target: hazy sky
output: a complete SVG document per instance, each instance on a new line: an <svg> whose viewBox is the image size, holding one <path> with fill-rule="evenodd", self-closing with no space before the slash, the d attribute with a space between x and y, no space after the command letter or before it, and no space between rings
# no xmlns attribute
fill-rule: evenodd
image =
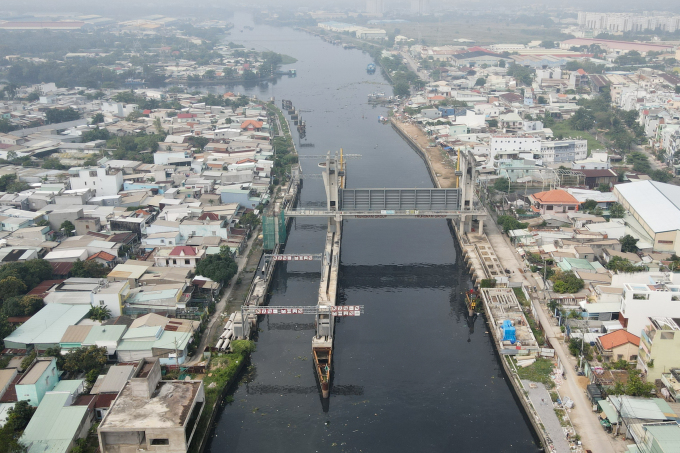
<svg viewBox="0 0 680 453"><path fill-rule="evenodd" d="M251 6L255 3L238 0L207 0L201 1L169 0L7 0L0 0L0 12L15 12L40 14L42 12L78 12L130 17L136 14L157 14L170 15L198 13L216 9L233 9L245 4ZM680 11L680 2L676 0L646 0L642 2L638 0L574 0L567 2L560 0L515 0L511 2L503 0L429 0L434 11L440 6L448 9L472 9L493 10L494 5L500 6L507 10L513 6L525 6L534 5L536 10L558 7L574 8L589 11L622 11L639 12L645 10L653 10ZM264 7L294 7L303 6L311 9L350 8L363 8L366 0L345 0L341 1L321 0L261 0L256 4ZM407 7L411 0L384 0L386 10L400 6Z"/></svg>

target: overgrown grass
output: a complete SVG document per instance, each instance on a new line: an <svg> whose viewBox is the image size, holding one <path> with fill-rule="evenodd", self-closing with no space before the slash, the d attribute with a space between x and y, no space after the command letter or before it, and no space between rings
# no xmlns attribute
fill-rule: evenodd
<svg viewBox="0 0 680 453"><path fill-rule="evenodd" d="M196 432L189 451L191 453L197 453L203 438L207 435L210 429L209 423L213 413L219 406L219 398L225 388L232 385L237 376L239 371L249 356L255 349L255 343L249 340L235 340L231 342L232 353L219 356L215 355L210 359L208 367L207 373L203 380L205 395L205 407L198 424Z"/></svg>
<svg viewBox="0 0 680 453"><path fill-rule="evenodd" d="M521 305L527 307L530 305L528 300L527 300L521 287L514 287L512 289Z"/></svg>
<svg viewBox="0 0 680 453"><path fill-rule="evenodd" d="M539 382L544 384L548 390L554 388L554 382L550 379L550 375L553 369L553 363L549 359L539 358L532 365L525 367L516 366L520 378L534 382Z"/></svg>
<svg viewBox="0 0 680 453"><path fill-rule="evenodd" d="M589 155L593 150L604 150L605 148L603 144L597 140L593 135L586 131L580 131L570 128L568 121L560 121L551 127L554 136L562 135L565 139L572 138L579 138L587 140L588 144L588 151Z"/></svg>

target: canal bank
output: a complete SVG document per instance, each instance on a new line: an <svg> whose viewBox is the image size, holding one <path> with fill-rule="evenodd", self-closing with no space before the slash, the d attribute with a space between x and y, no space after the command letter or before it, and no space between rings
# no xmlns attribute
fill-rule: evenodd
<svg viewBox="0 0 680 453"><path fill-rule="evenodd" d="M338 304L366 306L366 313L355 319L341 319L336 326L331 397L322 401L312 362L310 342L314 332L313 318L265 315L254 338L257 344L245 382L233 394L234 402L226 405L218 417L207 451L333 451L434 451L525 452L538 451L531 431L495 357L492 341L481 321L471 322L467 319L463 293L473 287L447 225L440 220L398 221L344 221L337 295ZM364 71L371 59L362 53L333 46L292 30L260 26L238 35L247 47L264 47L297 57L298 78L279 80L274 86L248 88L245 92L264 98L291 99L297 108L307 110L307 138L294 138L302 156L340 149L363 156L348 163L348 187L433 187L429 173L422 161L391 127L380 124L376 118L387 111L367 105L367 94L391 89L378 74L370 75ZM269 304L279 306L317 305L321 273L318 262L290 262L277 265L268 297ZM291 227L286 246L286 253L320 253L326 241L327 223L324 219L297 219ZM306 178L299 198L301 208L318 209L326 203L322 180ZM302 161L305 175L319 175L318 160ZM298 145L314 143L313 149Z"/></svg>
<svg viewBox="0 0 680 453"><path fill-rule="evenodd" d="M510 313L504 303L496 303L498 296L486 297L490 290L482 290L484 296L483 300L488 328L495 340L496 352L515 394L542 445L546 451L565 452L570 451L568 442L564 440L564 431L560 424L554 422L555 414L549 410L542 418L530 397L529 390L519 375L517 367L514 363L511 355L505 355L500 349L503 342L501 331L494 320L492 313L498 308L504 319L509 319ZM455 222L450 222L463 254L469 272L478 290L485 281L508 280L501 262L496 255L494 248L489 239L484 233L482 224L479 231L462 232ZM453 175L453 164L445 162L447 158L439 147L429 145L429 141L422 131L414 125L391 118L391 124L399 134L417 153L425 161L435 187L442 187L442 181L448 185ZM526 298L531 305L532 315L524 314L522 308L512 290L500 290L516 315L515 326L525 325L528 337L532 338L532 344L537 345L529 330L526 316L536 316L537 310L527 293ZM535 350L527 352L532 355L538 355L538 346ZM527 347L527 341L523 341L523 348Z"/></svg>

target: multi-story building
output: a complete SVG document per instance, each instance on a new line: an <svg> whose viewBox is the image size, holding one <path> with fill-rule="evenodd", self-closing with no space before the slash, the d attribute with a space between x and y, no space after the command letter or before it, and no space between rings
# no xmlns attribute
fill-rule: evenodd
<svg viewBox="0 0 680 453"><path fill-rule="evenodd" d="M630 333L639 334L648 322L649 317L659 317L680 318L680 285L673 284L662 276L649 283L624 283L619 317L619 321Z"/></svg>
<svg viewBox="0 0 680 453"><path fill-rule="evenodd" d="M188 451L205 403L203 382L199 380L167 381L161 379L161 370L159 360L155 358L148 358L140 361L132 377L125 385L111 405L98 428L99 445L102 453L136 453L140 451L161 451L171 453L184 453Z"/></svg>
<svg viewBox="0 0 680 453"><path fill-rule="evenodd" d="M491 137L489 148L493 159L500 152L516 151L529 152L539 155L544 163L571 162L587 158L587 140L574 139L560 140L546 140L534 135L525 135L521 136L509 135L497 135Z"/></svg>
<svg viewBox="0 0 680 453"><path fill-rule="evenodd" d="M75 168L70 171L70 182L72 190L83 189L93 189L97 196L110 196L117 195L123 186L123 174L121 171L102 168L91 167L87 168Z"/></svg>
<svg viewBox="0 0 680 453"><path fill-rule="evenodd" d="M678 324L680 323L680 318L658 317L649 317L646 326L641 332L641 338L639 352L638 368L645 373L648 382L653 382L657 379L661 379L662 374L670 372L671 369L680 367L680 328Z"/></svg>

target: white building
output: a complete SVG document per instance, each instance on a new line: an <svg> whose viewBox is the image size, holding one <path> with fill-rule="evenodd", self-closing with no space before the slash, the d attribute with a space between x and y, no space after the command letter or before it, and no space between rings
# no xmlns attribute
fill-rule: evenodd
<svg viewBox="0 0 680 453"><path fill-rule="evenodd" d="M609 155L605 152L592 152L590 157L572 162L571 168L574 170L607 170L611 168L611 165Z"/></svg>
<svg viewBox="0 0 680 453"><path fill-rule="evenodd" d="M536 154L541 154L541 138L536 136L529 136L529 135L520 137L513 135L496 135L491 137L489 148L490 154L493 159L499 153L515 151L530 152Z"/></svg>
<svg viewBox="0 0 680 453"><path fill-rule="evenodd" d="M657 317L680 318L680 285L674 283L671 279L671 275L657 274L656 276L648 275L648 281L641 283L624 283L620 315L619 319L622 325L631 333L639 336L647 323L649 317Z"/></svg>
<svg viewBox="0 0 680 453"><path fill-rule="evenodd" d="M130 114L138 110L138 105L134 104L112 103L103 102L101 108L102 112L106 113L110 113L115 116L122 117L126 117Z"/></svg>
<svg viewBox="0 0 680 453"><path fill-rule="evenodd" d="M73 169L77 174L70 177L70 182L72 190L85 189L94 189L97 196L116 196L123 186L123 173L116 170L101 168L90 167L86 168Z"/></svg>
<svg viewBox="0 0 680 453"><path fill-rule="evenodd" d="M48 293L44 298L44 302L48 304L52 303L69 305L98 306L105 306L110 310L112 318L122 315L122 310L123 302L130 290L130 286L128 281L121 281L113 282L106 280L94 278L70 278L50 289Z"/></svg>

